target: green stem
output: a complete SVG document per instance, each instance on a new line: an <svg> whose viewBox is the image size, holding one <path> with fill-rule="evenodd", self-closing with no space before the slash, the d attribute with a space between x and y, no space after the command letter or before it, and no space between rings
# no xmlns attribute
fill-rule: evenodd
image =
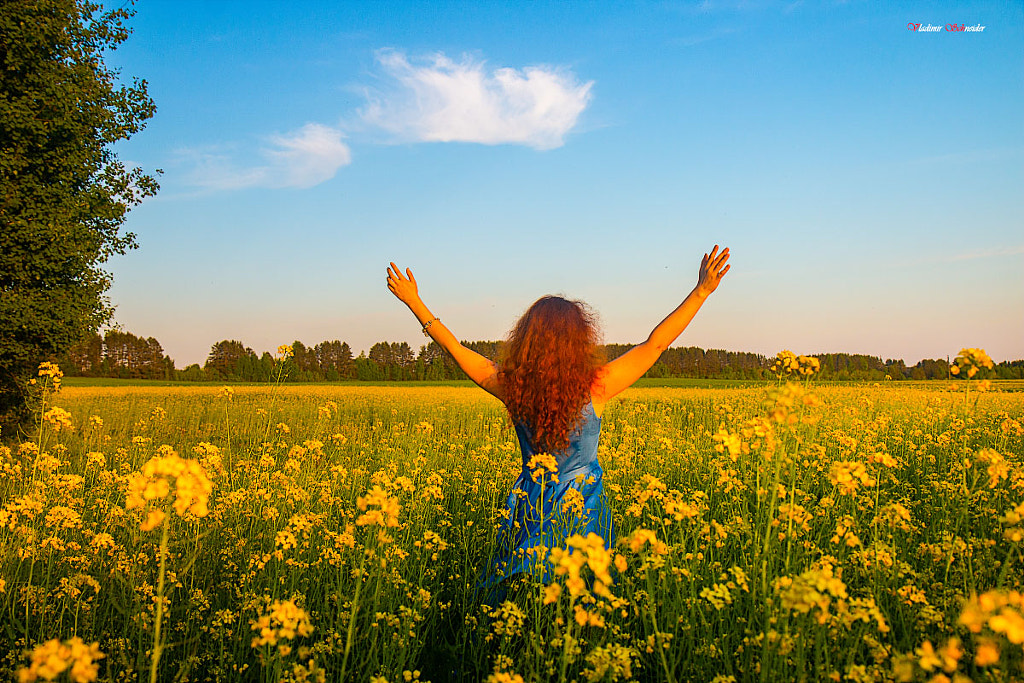
<svg viewBox="0 0 1024 683"><path fill-rule="evenodd" d="M566 630L562 635L563 645L560 666L560 674L559 679L560 683L565 683L570 651L572 625L574 618L572 613L575 599L570 595L569 608L569 613L566 620Z"/></svg>
<svg viewBox="0 0 1024 683"><path fill-rule="evenodd" d="M165 517L162 526L160 553L159 576L157 589L154 632L154 642L151 662L150 683L156 683L158 674L158 667L163 648L161 641L161 632L164 607L164 599L168 537L169 518Z"/></svg>
<svg viewBox="0 0 1024 683"><path fill-rule="evenodd" d="M347 670L347 664L354 640L355 622L357 614L360 590L363 582L365 563L366 565L366 551L364 550L357 578L357 582L352 604L349 621L347 628L346 643L341 670L337 681L344 681Z"/></svg>

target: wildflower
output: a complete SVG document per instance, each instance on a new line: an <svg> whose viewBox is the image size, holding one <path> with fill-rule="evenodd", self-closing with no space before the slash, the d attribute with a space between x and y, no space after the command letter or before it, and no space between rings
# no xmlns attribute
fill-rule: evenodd
<svg viewBox="0 0 1024 683"><path fill-rule="evenodd" d="M770 371L781 379L782 375L800 374L798 375L809 376L820 370L820 363L819 358L802 355L798 356L789 350L783 350L777 354L776 359Z"/></svg>
<svg viewBox="0 0 1024 683"><path fill-rule="evenodd" d="M875 480L868 475L864 464L857 461L839 461L832 464L829 475L830 482L839 488L841 494L854 494L862 483L866 487L874 486Z"/></svg>
<svg viewBox="0 0 1024 683"><path fill-rule="evenodd" d="M98 429L102 428L104 423L102 418L96 415L92 415L89 419L89 425L91 428Z"/></svg>
<svg viewBox="0 0 1024 683"><path fill-rule="evenodd" d="M1021 542L1024 538L1024 528L1015 525L1020 525L1024 518L1024 502L1022 502L999 518L1000 523L1010 526L1004 532L1004 538L1011 542Z"/></svg>
<svg viewBox="0 0 1024 683"><path fill-rule="evenodd" d="M881 450L880 452L869 454L867 458L869 464L879 464L885 467L892 468L898 466L898 461L886 452Z"/></svg>
<svg viewBox="0 0 1024 683"><path fill-rule="evenodd" d="M774 587L779 596L783 607L803 613L807 613L816 608L820 611L816 618L819 623L825 623L832 598L845 599L847 595L846 585L834 574L832 561L825 557L813 567L796 577L783 576L775 580Z"/></svg>
<svg viewBox="0 0 1024 683"><path fill-rule="evenodd" d="M998 644L992 639L985 638L979 640L975 656L975 664L982 667L990 666L999 662L1000 656L1000 652Z"/></svg>
<svg viewBox="0 0 1024 683"><path fill-rule="evenodd" d="M643 528L639 528L626 538L622 542L628 545L630 549L633 553L638 553L643 549L645 545L650 544L651 548L651 552L655 555L662 555L668 552L667 545L658 539L656 532Z"/></svg>
<svg viewBox="0 0 1024 683"><path fill-rule="evenodd" d="M489 615L493 619L492 632L485 640L490 641L495 636L520 636L526 620L526 615L518 605L509 601L505 601L498 606L489 611Z"/></svg>
<svg viewBox="0 0 1024 683"><path fill-rule="evenodd" d="M50 362L42 362L38 368L38 377L49 378L53 391L57 391L60 389L61 381L64 375L60 368L57 364Z"/></svg>
<svg viewBox="0 0 1024 683"><path fill-rule="evenodd" d="M991 448L984 448L977 454L977 461L984 463L988 463L987 472L989 476L988 488L995 488L1001 480L1006 479L1010 472L1010 467L1005 458L999 453Z"/></svg>
<svg viewBox="0 0 1024 683"><path fill-rule="evenodd" d="M70 413L62 408L58 407L54 407L43 414L43 419L50 424L54 431L58 432L62 430L73 431L73 425Z"/></svg>
<svg viewBox="0 0 1024 683"><path fill-rule="evenodd" d="M614 562L613 556L605 547L603 538L592 532L585 537L577 534L569 537L566 541L566 548L553 548L547 560L552 564L555 575L566 578L565 584L571 596L575 597L586 593L586 583L582 574L583 567L588 567L594 576L593 592L598 595L611 598L611 593L609 587L612 583L610 570Z"/></svg>
<svg viewBox="0 0 1024 683"><path fill-rule="evenodd" d="M398 527L398 518L401 508L397 498L389 496L387 492L378 485L374 485L365 496L357 497L357 508L365 513L357 518L356 524L360 526L375 525L383 527Z"/></svg>
<svg viewBox="0 0 1024 683"><path fill-rule="evenodd" d="M574 619L579 626L593 626L603 628L605 624L603 617L599 614L591 612L582 606L578 604L574 606Z"/></svg>
<svg viewBox="0 0 1024 683"><path fill-rule="evenodd" d="M292 345L280 345L277 350L282 361L293 356L294 354L294 350Z"/></svg>
<svg viewBox="0 0 1024 683"><path fill-rule="evenodd" d="M96 680L98 673L98 660L105 657L96 642L88 645L78 636L64 642L54 639L39 645L28 655L31 661L31 665L18 670L18 680L22 683L31 683L40 679L47 680L54 680L63 672L68 671L70 680L80 683L89 683Z"/></svg>
<svg viewBox="0 0 1024 683"><path fill-rule="evenodd" d="M548 454L536 454L527 462L526 467L531 473L531 478L538 483L547 475L549 483L558 483L559 481L557 474L558 469L556 459L552 456Z"/></svg>
<svg viewBox="0 0 1024 683"><path fill-rule="evenodd" d="M969 379L973 378L979 371L985 368L990 369L994 368L994 363L984 349L976 348L963 348L953 362L956 364L950 367L950 372L955 375L966 369L967 375Z"/></svg>
<svg viewBox="0 0 1024 683"><path fill-rule="evenodd" d="M82 524L82 519L80 514L71 508L64 506L54 506L48 511L45 517L45 523L47 527L66 529L72 529L81 528Z"/></svg>
<svg viewBox="0 0 1024 683"><path fill-rule="evenodd" d="M251 629L259 634L251 640L251 647L258 648L265 645L278 646L282 655L287 655L291 650L289 643L281 641L290 641L299 636L303 637L311 635L314 629L310 621L308 613L290 600L285 601L275 600L269 607L269 611L251 622Z"/></svg>
<svg viewBox="0 0 1024 683"><path fill-rule="evenodd" d="M234 394L235 392L233 387L227 386L223 386L220 390L220 395L228 400L229 402L233 400Z"/></svg>
<svg viewBox="0 0 1024 683"><path fill-rule="evenodd" d="M666 485L657 478L646 473L633 487L633 501L627 509L626 514L636 517L640 517L648 501L652 499L659 500L663 499L667 490Z"/></svg>
<svg viewBox="0 0 1024 683"><path fill-rule="evenodd" d="M609 645L597 647L587 654L585 660L589 667L582 672L584 676L589 683L608 680L615 681L632 679L632 668L634 659L639 659L639 654L634 648L615 643Z"/></svg>
<svg viewBox="0 0 1024 683"><path fill-rule="evenodd" d="M485 683L525 683L523 677L518 674L507 672L496 672L491 674L485 679Z"/></svg>
<svg viewBox="0 0 1024 683"><path fill-rule="evenodd" d="M715 583L712 587L705 587L700 593L700 597L707 599L716 609L720 611L727 605L732 604L733 598L730 590L726 584Z"/></svg>
<svg viewBox="0 0 1024 683"><path fill-rule="evenodd" d="M133 473L128 480L127 509L141 509L148 513L142 527L143 531L151 530L164 521L164 510L150 506L162 506L162 500L171 496L172 484L174 489L173 509L180 517L189 512L199 518L208 515L208 501L213 485L198 461L182 459L169 447L164 453L149 460L140 472Z"/></svg>
<svg viewBox="0 0 1024 683"><path fill-rule="evenodd" d="M936 652L938 658L944 671L951 674L957 670L959 661L963 654L960 638L954 637L948 640L946 644Z"/></svg>
<svg viewBox="0 0 1024 683"><path fill-rule="evenodd" d="M571 518L577 518L583 515L585 508L585 502L582 493L576 489L570 488L565 493L563 500L561 513L565 516Z"/></svg>

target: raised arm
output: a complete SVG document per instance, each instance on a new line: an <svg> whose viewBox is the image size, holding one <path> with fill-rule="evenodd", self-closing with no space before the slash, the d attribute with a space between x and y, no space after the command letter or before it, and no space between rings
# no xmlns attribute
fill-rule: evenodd
<svg viewBox="0 0 1024 683"><path fill-rule="evenodd" d="M700 267L698 283L685 300L652 331L647 340L604 366L601 370L591 394L596 409L631 385L653 366L661 355L689 324L709 295L715 291L722 278L730 268L726 263L729 257L728 247L719 253L717 244L710 254L705 254Z"/></svg>
<svg viewBox="0 0 1024 683"><path fill-rule="evenodd" d="M500 399L496 365L492 361L461 344L451 331L438 318L433 315L420 298L416 281L410 269L406 269L405 274L392 262L387 270L388 274L387 285L389 290L410 309L429 336L451 355L459 366L477 385Z"/></svg>

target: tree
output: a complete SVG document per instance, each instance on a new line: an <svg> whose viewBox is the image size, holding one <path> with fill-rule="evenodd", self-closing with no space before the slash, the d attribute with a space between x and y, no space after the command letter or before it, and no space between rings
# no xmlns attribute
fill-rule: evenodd
<svg viewBox="0 0 1024 683"><path fill-rule="evenodd" d="M25 416L28 381L40 361L60 355L110 319L112 310L104 295L110 284L110 275L100 267L111 256L135 247L134 235L120 231L130 208L159 189L154 178L137 168L126 168L111 147L141 130L155 110L144 81L133 80L130 86L119 83L119 73L105 66L104 55L127 39L129 32L124 23L133 13L129 8L103 12L100 5L83 0L0 0L0 291L0 417L10 422Z"/></svg>
<svg viewBox="0 0 1024 683"><path fill-rule="evenodd" d="M205 364L204 369L221 379L250 379L240 376L241 367L247 360L256 361L256 356L252 349L244 346L242 342L235 340L222 340L213 345Z"/></svg>

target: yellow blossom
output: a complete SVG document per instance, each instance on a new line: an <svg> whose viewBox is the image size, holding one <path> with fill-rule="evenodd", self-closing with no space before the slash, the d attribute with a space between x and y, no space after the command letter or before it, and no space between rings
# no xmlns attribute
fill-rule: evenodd
<svg viewBox="0 0 1024 683"><path fill-rule="evenodd" d="M128 478L127 509L141 509L147 512L144 530L152 529L163 521L163 501L171 497L172 485L174 490L173 509L180 517L188 512L200 518L208 514L208 500L213 487L203 468L197 461L184 459L168 448L162 446L164 454L153 457L144 465L142 471L134 473Z"/></svg>
<svg viewBox="0 0 1024 683"><path fill-rule="evenodd" d="M298 636L309 636L314 630L307 612L292 601L275 600L269 607L269 611L261 615L255 620L251 622L251 629L259 634L253 638L251 644L254 649L266 645L276 646L282 641L289 641Z"/></svg>
<svg viewBox="0 0 1024 683"><path fill-rule="evenodd" d="M374 485L365 495L357 497L357 508L365 513L357 518L356 524L360 526L373 525L384 527L395 527L399 525L398 518L401 508L397 498L391 496L378 485Z"/></svg>
<svg viewBox="0 0 1024 683"><path fill-rule="evenodd" d="M69 431L73 431L73 427L71 415L69 412L59 407L54 407L47 411L43 415L43 419L50 424L53 430L58 432L64 430Z"/></svg>
<svg viewBox="0 0 1024 683"><path fill-rule="evenodd" d="M70 679L76 683L90 683L96 680L98 675L98 660L106 657L99 649L98 643L87 644L78 636L64 642L54 639L39 645L28 655L31 661L30 665L19 670L18 679L20 683L31 683L38 680L53 680L67 670Z"/></svg>
<svg viewBox="0 0 1024 683"><path fill-rule="evenodd" d="M558 469L556 460L551 454L536 454L526 463L526 469L530 471L533 482L539 482L546 477L546 481L553 483L558 483L559 481L557 474Z"/></svg>

